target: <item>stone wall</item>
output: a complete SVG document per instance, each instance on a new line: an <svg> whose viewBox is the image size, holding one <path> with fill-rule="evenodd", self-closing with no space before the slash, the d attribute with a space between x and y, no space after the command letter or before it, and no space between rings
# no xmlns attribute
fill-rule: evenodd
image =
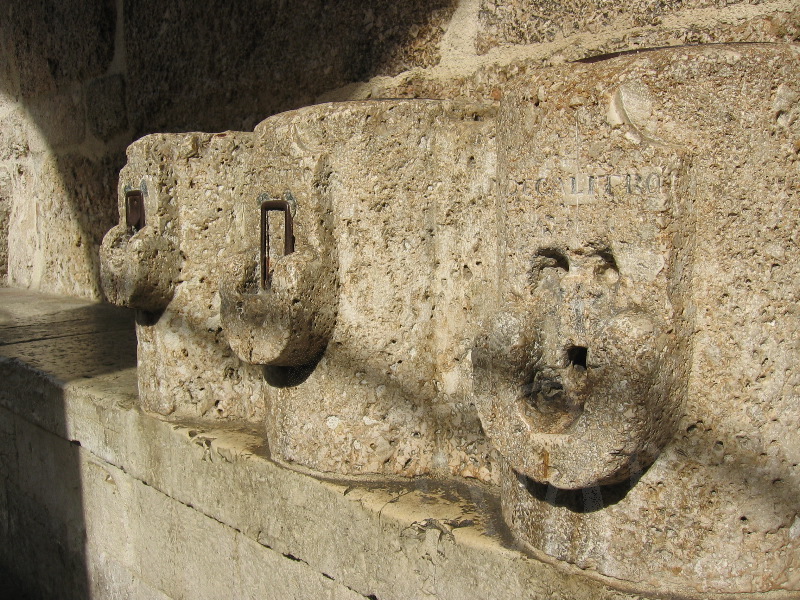
<svg viewBox="0 0 800 600"><path fill-rule="evenodd" d="M415 67L423 68L438 63L443 27L455 9L451 0L370 3L368 7L349 2L335 9L318 0L291 3L269 0L240 4L217 0L201 3L185 0L167 3L102 0L90 3L69 0L52 9L47 2L8 2L0 14L0 241L0 271L10 285L86 297L101 297L96 252L103 235L115 221L117 179L128 143L149 132L164 131L251 129L267 115L309 104L322 92L381 73L393 75Z"/></svg>
<svg viewBox="0 0 800 600"><path fill-rule="evenodd" d="M243 5L216 0L201 3L185 0L164 3L123 0L28 2L13 0L0 10L0 276L10 285L97 299L100 295L97 250L103 234L114 224L118 173L125 161L124 150L131 141L151 132L247 130L271 114L321 101L386 97L468 98L499 101L510 81L534 69L599 54L654 46L722 42L797 41L800 37L800 7L791 0L764 2L711 2L707 0L621 2L526 0L451 0L328 4L323 0L261 0Z"/></svg>

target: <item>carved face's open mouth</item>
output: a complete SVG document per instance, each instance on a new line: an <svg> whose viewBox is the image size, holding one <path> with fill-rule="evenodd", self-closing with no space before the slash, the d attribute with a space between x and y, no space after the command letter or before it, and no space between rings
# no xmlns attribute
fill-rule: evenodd
<svg viewBox="0 0 800 600"><path fill-rule="evenodd" d="M537 432L554 434L563 433L569 429L582 414L584 405L585 395L577 390L570 383L570 377L564 377L566 369L574 369L573 364L566 367L540 367L533 370L532 375L522 387L518 402L521 413Z"/></svg>

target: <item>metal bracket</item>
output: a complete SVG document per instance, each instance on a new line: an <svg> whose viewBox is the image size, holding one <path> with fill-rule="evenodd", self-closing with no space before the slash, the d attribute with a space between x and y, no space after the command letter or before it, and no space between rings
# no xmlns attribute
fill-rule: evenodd
<svg viewBox="0 0 800 600"><path fill-rule="evenodd" d="M141 190L127 190L125 193L125 201L126 223L127 227L134 233L142 229L145 225L145 211L143 193Z"/></svg>
<svg viewBox="0 0 800 600"><path fill-rule="evenodd" d="M261 229L260 250L261 272L260 280L262 289L269 289L271 282L271 277L269 271L270 264L269 243L269 235L268 212L275 210L284 211L284 256L294 252L293 218L290 203L285 200L264 200L261 204Z"/></svg>

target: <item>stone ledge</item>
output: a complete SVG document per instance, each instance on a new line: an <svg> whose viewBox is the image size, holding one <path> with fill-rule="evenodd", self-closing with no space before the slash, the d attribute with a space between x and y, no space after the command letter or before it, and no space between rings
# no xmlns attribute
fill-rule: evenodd
<svg viewBox="0 0 800 600"><path fill-rule="evenodd" d="M0 289L0 376L5 383L0 392L0 534L12 541L0 551L0 562L26 583L36 582L38 593L66 589L75 597L185 598L189 597L366 598L465 598L632 599L642 595L618 591L607 584L533 558L516 549L505 531L495 491L488 487L417 479L388 484L320 480L272 463L260 433L237 428L217 429L162 421L140 411L136 400L135 347L131 314L109 306Z"/></svg>

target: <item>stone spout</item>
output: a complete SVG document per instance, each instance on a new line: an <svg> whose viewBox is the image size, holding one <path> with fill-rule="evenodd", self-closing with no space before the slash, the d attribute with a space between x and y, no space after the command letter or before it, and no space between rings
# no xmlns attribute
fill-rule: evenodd
<svg viewBox="0 0 800 600"><path fill-rule="evenodd" d="M231 348L239 358L249 363L280 366L298 366L312 363L326 349L336 318L335 295L336 286L335 273L329 264L312 250L302 250L282 258L276 262L270 276L270 286L264 290L259 284L258 264L253 256L243 253L234 257L228 264L220 284L220 315L226 338Z"/></svg>
<svg viewBox="0 0 800 600"><path fill-rule="evenodd" d="M180 266L174 238L174 224L170 214L170 208L166 202L159 203L148 190L146 182L142 181L136 189L126 184L120 192L120 223L107 232L100 249L102 286L107 299L116 305L154 312L163 310L171 300Z"/></svg>
<svg viewBox="0 0 800 600"><path fill-rule="evenodd" d="M337 282L335 256L324 200L315 197L300 207L290 191L286 191L282 200L272 200L267 193L261 196L259 219L260 247L253 251L240 252L232 256L223 269L219 287L220 301L220 320L228 343L236 355L246 363L288 367L308 365L316 362L326 348L336 321ZM281 213L284 230L270 233L270 214ZM254 230L253 214L247 214L249 229ZM283 245L282 256L272 248ZM319 242L326 242L326 248L316 247ZM303 214L296 220L293 214L299 211Z"/></svg>

